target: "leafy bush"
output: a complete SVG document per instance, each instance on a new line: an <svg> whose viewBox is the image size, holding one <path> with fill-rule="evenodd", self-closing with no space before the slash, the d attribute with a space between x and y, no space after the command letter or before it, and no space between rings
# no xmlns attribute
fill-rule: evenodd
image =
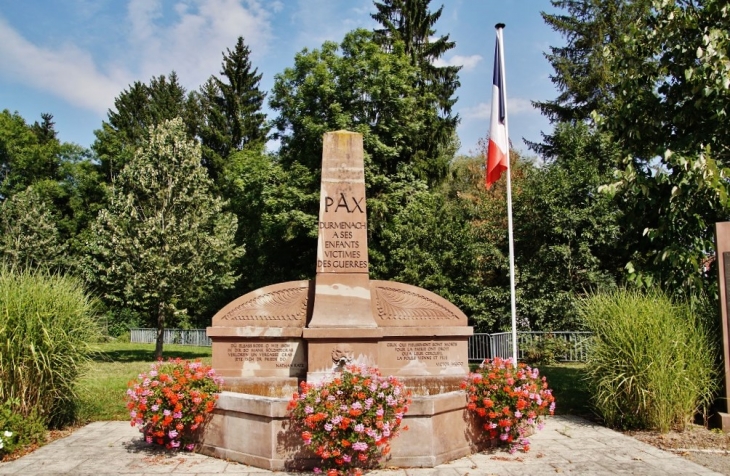
<svg viewBox="0 0 730 476"><path fill-rule="evenodd" d="M26 417L37 411L48 426L60 426L74 420L76 404L75 384L90 352L89 343L95 341L98 331L94 310L94 302L85 292L80 282L72 278L40 271L19 271L0 265L0 401L12 400L17 402L16 411Z"/></svg>
<svg viewBox="0 0 730 476"><path fill-rule="evenodd" d="M11 399L5 401L0 408L0 440L2 440L2 446L0 446L0 455L13 453L17 449L29 445L40 443L45 441L45 436L46 430L44 421L37 409L34 409L29 415L25 416L21 415L16 409L18 405L17 399Z"/></svg>
<svg viewBox="0 0 730 476"><path fill-rule="evenodd" d="M545 415L554 413L555 400L544 376L540 379L538 369L531 368L522 363L515 368L511 359L485 360L476 372L470 374L462 384L467 394L467 410L475 413L482 423L482 429L489 440L509 445L511 453L521 448L525 452L529 451L529 441L526 436L537 427L542 429L542 419Z"/></svg>
<svg viewBox="0 0 730 476"><path fill-rule="evenodd" d="M569 343L563 339L550 334L545 335L531 340L524 348L524 359L527 364L532 365L548 365L556 363L559 357L564 357L570 349Z"/></svg>
<svg viewBox="0 0 730 476"><path fill-rule="evenodd" d="M323 468L315 468L315 472L327 471L328 476L348 473L361 474L363 468L371 468L378 465L382 457L389 452L389 441L399 433L402 419L410 403L410 394L395 377L382 378L376 369L362 369L354 365L346 367L340 374L318 385L302 382L300 392L294 394L289 406L293 427L301 432L301 437L306 447L310 448L321 460Z"/></svg>
<svg viewBox="0 0 730 476"><path fill-rule="evenodd" d="M590 350L586 370L595 409L609 427L659 430L665 432L674 427L681 429L699 412L710 404L716 384L715 352L707 328L690 305L675 302L659 291L642 292L626 290L594 294L581 303L580 312L586 324L593 333L594 342Z"/></svg>
<svg viewBox="0 0 730 476"><path fill-rule="evenodd" d="M185 361L178 358L152 364L151 370L146 374L140 374L138 380L131 383L127 393L128 406L132 425L138 425L148 443L162 445L169 449L180 449L193 450L199 429L213 410L222 384L222 378L216 376L212 368L198 361L194 362Z"/></svg>

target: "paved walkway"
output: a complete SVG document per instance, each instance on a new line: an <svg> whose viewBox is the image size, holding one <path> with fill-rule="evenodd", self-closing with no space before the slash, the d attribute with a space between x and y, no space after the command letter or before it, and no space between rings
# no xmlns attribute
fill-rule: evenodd
<svg viewBox="0 0 730 476"><path fill-rule="evenodd" d="M530 453L512 455L502 450L472 455L434 468L381 470L367 473L372 476L443 476L571 474L590 475L632 474L639 475L712 475L720 474L678 456L655 448L632 438L576 417L559 416L549 419L544 429L532 436ZM186 452L170 454L144 444L138 431L126 422L95 422L45 446L17 460L0 464L0 475L12 474L33 475L153 475L166 474L206 476L216 474L255 474L260 476L264 473L282 475L287 473L275 473L249 466Z"/></svg>

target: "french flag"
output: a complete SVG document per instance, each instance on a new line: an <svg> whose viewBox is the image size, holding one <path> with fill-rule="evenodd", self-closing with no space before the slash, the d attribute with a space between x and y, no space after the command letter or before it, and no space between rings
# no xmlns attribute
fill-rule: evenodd
<svg viewBox="0 0 730 476"><path fill-rule="evenodd" d="M505 25L500 23L496 25L497 33L493 79L491 113L491 118L486 166L486 185L487 189L500 178L501 174L509 168L508 159L508 148L506 98L506 92L504 78L502 50L502 31Z"/></svg>

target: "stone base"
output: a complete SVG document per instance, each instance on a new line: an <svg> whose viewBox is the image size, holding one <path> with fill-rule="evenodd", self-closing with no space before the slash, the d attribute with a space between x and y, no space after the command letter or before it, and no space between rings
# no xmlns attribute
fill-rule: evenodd
<svg viewBox="0 0 730 476"><path fill-rule="evenodd" d="M302 448L300 435L292 433L287 415L288 398L265 397L223 391L211 418L207 425L201 441L201 452L211 456L235 461L273 471L311 469L316 460ZM390 458L385 466L410 467L432 467L470 454L478 450L470 418L465 409L466 400L463 392L453 391L444 394L427 396L415 396L402 425L410 427L391 442Z"/></svg>
<svg viewBox="0 0 730 476"><path fill-rule="evenodd" d="M290 398L294 392L298 392L299 388L299 380L295 377L284 378L282 377L267 377L233 378L229 377L224 379L222 389L234 393L239 393L257 396L275 397L282 398Z"/></svg>
<svg viewBox="0 0 730 476"><path fill-rule="evenodd" d="M730 414L723 412L717 412L710 418L710 426L713 428L717 428L721 429L724 433L730 433Z"/></svg>

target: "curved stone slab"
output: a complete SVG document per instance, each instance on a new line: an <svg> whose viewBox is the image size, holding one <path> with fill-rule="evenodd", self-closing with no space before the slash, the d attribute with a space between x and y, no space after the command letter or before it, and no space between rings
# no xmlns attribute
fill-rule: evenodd
<svg viewBox="0 0 730 476"><path fill-rule="evenodd" d="M379 327L415 327L448 326L468 326L467 316L457 307L448 301L434 293L413 285L391 281L370 280L372 312Z"/></svg>
<svg viewBox="0 0 730 476"><path fill-rule="evenodd" d="M310 280L303 280L280 283L260 288L235 299L213 316L212 321L212 327L298 327L302 328L305 326L310 304Z"/></svg>

